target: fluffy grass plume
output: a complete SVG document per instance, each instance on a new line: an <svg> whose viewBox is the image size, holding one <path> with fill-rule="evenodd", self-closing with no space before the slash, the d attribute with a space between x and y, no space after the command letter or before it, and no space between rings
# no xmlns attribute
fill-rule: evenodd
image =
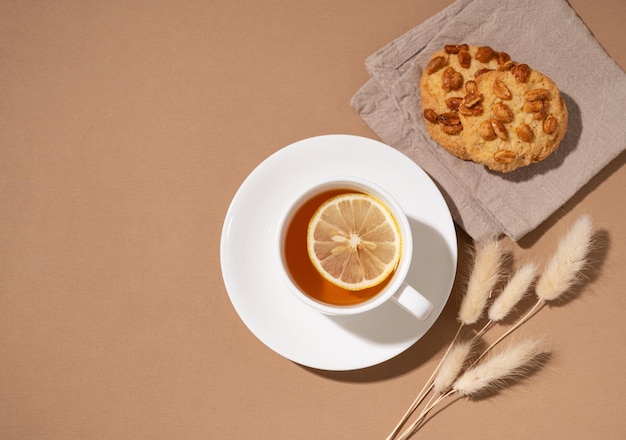
<svg viewBox="0 0 626 440"><path fill-rule="evenodd" d="M459 378L453 385L453 390L464 396L470 396L475 397L481 393L500 387L508 379L519 377L523 377L528 370L536 365L537 360L543 355L548 354L540 340L536 339L528 339L510 346L501 352L490 357L464 373Z"/></svg>
<svg viewBox="0 0 626 440"><path fill-rule="evenodd" d="M568 232L561 240L555 253L549 261L544 271L537 282L536 289L536 293L539 299L543 301L551 301L557 299L571 287L579 281L581 271L585 265L591 247L593 231L593 225L590 216L584 215L576 221Z"/></svg>
<svg viewBox="0 0 626 440"><path fill-rule="evenodd" d="M514 309L518 302L522 300L528 291L535 278L537 268L534 263L527 263L519 268L507 284L499 296L494 301L488 311L489 319L494 322L498 322L502 320Z"/></svg>
<svg viewBox="0 0 626 440"><path fill-rule="evenodd" d="M492 291L499 279L502 265L505 255L498 239L492 238L485 241L478 249L474 260L474 264L468 284L466 294L462 300L458 316L458 320L465 325L471 325L477 322L481 317Z"/></svg>
<svg viewBox="0 0 626 440"><path fill-rule="evenodd" d="M444 393L451 387L463 368L472 350L474 343L474 339L464 341L460 341L454 344L443 361L439 371L433 383L434 390L438 393Z"/></svg>

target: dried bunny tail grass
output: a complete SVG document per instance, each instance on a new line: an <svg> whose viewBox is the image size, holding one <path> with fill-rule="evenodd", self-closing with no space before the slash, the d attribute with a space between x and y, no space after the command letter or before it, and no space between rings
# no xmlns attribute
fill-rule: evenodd
<svg viewBox="0 0 626 440"><path fill-rule="evenodd" d="M590 216L584 215L576 221L569 231L561 240L555 253L549 261L543 273L538 280L536 287L536 293L540 301L551 301L558 298L580 280L580 273L586 263L589 252L591 248L593 232L593 224Z"/></svg>
<svg viewBox="0 0 626 440"><path fill-rule="evenodd" d="M505 254L499 241L495 237L487 240L478 249L474 260L474 264L468 285L466 294L461 303L458 319L463 325L470 325L476 323L481 317L485 307L493 289L500 278L502 264L505 258Z"/></svg>
<svg viewBox="0 0 626 440"><path fill-rule="evenodd" d="M474 346L475 339L472 339L464 341L460 341L454 344L450 350L442 363L439 371L433 383L433 388L436 393L444 393L451 387L463 368Z"/></svg>
<svg viewBox="0 0 626 440"><path fill-rule="evenodd" d="M525 296L534 280L537 269L535 263L527 263L519 268L513 276L508 282L501 294L495 299L488 311L488 316L491 321L498 322L504 319Z"/></svg>
<svg viewBox="0 0 626 440"><path fill-rule="evenodd" d="M529 339L512 346L499 354L466 371L452 384L452 388L448 390L433 396L416 420L399 436L396 440L407 440L421 425L429 412L447 398L455 394L462 396L477 397L484 392L502 387L507 379L526 376L535 368L541 365L548 353L543 347L543 343L537 339ZM469 342L470 348L473 342Z"/></svg>
<svg viewBox="0 0 626 440"><path fill-rule="evenodd" d="M484 392L501 387L507 379L525 376L530 369L537 366L540 359L548 353L540 339L528 339L509 347L503 351L491 357L474 367L466 371L453 385L453 390L464 396L476 397Z"/></svg>

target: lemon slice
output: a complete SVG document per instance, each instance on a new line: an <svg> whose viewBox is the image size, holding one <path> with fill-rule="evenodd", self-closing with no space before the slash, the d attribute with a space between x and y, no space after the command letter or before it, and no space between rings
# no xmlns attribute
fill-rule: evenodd
<svg viewBox="0 0 626 440"><path fill-rule="evenodd" d="M336 196L324 202L317 210L309 222L307 233L307 250L311 261L321 276L333 284L347 290L356 291L376 286L381 283L395 270L401 255L401 238L397 222L387 207L373 196L359 193L349 193Z"/></svg>

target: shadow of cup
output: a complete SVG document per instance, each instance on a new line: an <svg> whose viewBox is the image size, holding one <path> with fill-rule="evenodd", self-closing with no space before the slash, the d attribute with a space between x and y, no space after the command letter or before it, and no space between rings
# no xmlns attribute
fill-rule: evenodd
<svg viewBox="0 0 626 440"><path fill-rule="evenodd" d="M441 313L449 298L456 271L456 259L453 252L448 246L443 236L434 228L409 217L409 221L413 237L413 254L410 268L405 281L417 290L433 304L433 309L429 317L423 321L419 320L394 301L387 301L375 309L362 314L347 316L338 316L328 315L327 318L348 331L370 342L380 344L397 344L412 340L417 341L430 329Z"/></svg>

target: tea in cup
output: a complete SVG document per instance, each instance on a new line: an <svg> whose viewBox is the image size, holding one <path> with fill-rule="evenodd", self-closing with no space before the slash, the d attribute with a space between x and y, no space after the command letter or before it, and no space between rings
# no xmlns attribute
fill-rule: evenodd
<svg viewBox="0 0 626 440"><path fill-rule="evenodd" d="M294 198L281 218L279 226L278 255L281 276L295 296L316 310L331 315L345 315L362 313L373 309L389 301L395 301L419 319L427 319L433 307L430 301L405 282L412 260L413 240L408 219L397 201L385 190L372 182L356 177L343 176L324 179ZM363 233L364 223L371 224L369 233ZM355 217L363 217L363 222L353 221Z"/></svg>

